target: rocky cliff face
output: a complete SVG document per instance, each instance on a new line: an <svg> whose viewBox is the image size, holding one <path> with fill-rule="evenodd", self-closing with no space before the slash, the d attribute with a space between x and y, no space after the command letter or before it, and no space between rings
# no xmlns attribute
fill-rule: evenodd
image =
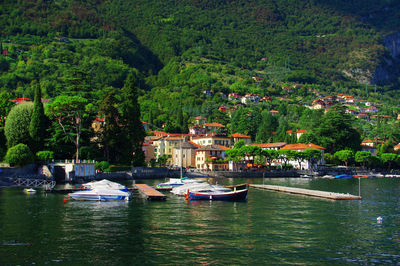
<svg viewBox="0 0 400 266"><path fill-rule="evenodd" d="M385 47L389 50L393 58L396 59L400 54L400 32L397 32L397 33L389 35L384 38L384 43Z"/></svg>
<svg viewBox="0 0 400 266"><path fill-rule="evenodd" d="M376 69L374 73L370 83L377 84L386 83L398 77L400 73L400 68L399 70L400 62L400 32L398 32L393 34L389 35L384 38L384 44L390 53L390 55L385 57L383 61Z"/></svg>

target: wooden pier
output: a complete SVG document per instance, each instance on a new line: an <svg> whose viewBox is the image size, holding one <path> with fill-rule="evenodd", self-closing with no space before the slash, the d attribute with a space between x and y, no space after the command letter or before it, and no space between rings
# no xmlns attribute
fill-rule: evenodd
<svg viewBox="0 0 400 266"><path fill-rule="evenodd" d="M135 186L142 195L149 200L165 200L166 198L166 196L160 192L153 188L145 184L136 184Z"/></svg>
<svg viewBox="0 0 400 266"><path fill-rule="evenodd" d="M336 200L362 200L361 196L357 196L349 194L339 193L330 192L314 190L305 189L299 188L289 187L270 185L265 185L251 184L250 187L258 188L273 191L283 192L287 193L304 195L309 196L322 198Z"/></svg>

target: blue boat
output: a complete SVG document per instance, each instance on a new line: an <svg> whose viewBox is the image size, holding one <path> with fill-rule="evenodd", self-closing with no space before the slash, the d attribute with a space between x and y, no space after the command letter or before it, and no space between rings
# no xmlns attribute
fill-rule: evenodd
<svg viewBox="0 0 400 266"><path fill-rule="evenodd" d="M353 175L346 174L340 174L342 175L337 175L336 174L335 179L352 179L353 177Z"/></svg>

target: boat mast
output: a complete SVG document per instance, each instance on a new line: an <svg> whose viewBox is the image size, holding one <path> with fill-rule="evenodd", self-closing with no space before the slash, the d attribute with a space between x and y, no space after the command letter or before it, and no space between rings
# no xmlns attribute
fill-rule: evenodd
<svg viewBox="0 0 400 266"><path fill-rule="evenodd" d="M182 147L183 137L180 142L180 178L181 180L183 175L182 172L183 160Z"/></svg>

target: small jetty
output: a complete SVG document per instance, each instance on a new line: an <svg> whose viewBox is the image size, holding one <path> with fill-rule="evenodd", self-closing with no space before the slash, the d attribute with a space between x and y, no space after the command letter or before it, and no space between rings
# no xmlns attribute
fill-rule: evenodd
<svg viewBox="0 0 400 266"><path fill-rule="evenodd" d="M314 190L305 189L299 188L289 187L270 185L266 185L250 184L250 188L251 187L273 191L283 192L287 193L303 195L322 198L336 200L362 200L361 196L357 196L349 194L330 192Z"/></svg>
<svg viewBox="0 0 400 266"><path fill-rule="evenodd" d="M166 198L166 196L160 192L153 188L145 184L137 184L135 185L138 190L146 199L151 200L165 200Z"/></svg>

